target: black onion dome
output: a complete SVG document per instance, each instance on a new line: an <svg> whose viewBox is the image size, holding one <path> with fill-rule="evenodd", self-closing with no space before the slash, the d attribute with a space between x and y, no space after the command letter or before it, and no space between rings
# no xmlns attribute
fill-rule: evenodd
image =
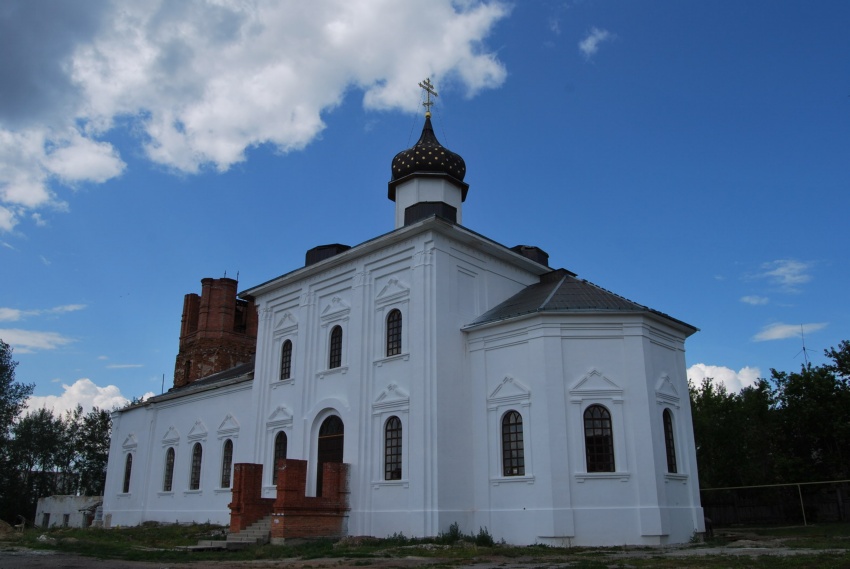
<svg viewBox="0 0 850 569"><path fill-rule="evenodd" d="M399 152L392 161L392 174L391 183L414 173L422 173L445 174L462 182L465 176L466 170L465 163L461 156L447 149L440 144L435 135L431 124L430 117L426 115L426 119L420 139L412 148Z"/></svg>

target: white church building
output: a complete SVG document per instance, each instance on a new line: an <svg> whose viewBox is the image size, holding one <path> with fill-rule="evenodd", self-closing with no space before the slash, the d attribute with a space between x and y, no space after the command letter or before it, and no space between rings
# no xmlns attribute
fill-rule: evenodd
<svg viewBox="0 0 850 569"><path fill-rule="evenodd" d="M263 497L275 498L276 458L307 460L306 495L321 495L321 465L329 461L349 464L347 534L383 537L399 532L417 537L438 535L456 522L466 534L486 527L493 537L513 544L588 545L655 545L686 542L703 527L683 343L695 327L603 289L566 270L549 268L547 254L533 246L506 247L461 225L467 190L464 160L437 142L428 112L419 142L395 156L387 195L395 202L395 230L355 246L329 245L309 250L306 265L235 295L235 281L205 279L203 296L187 295L174 389L115 413L103 510L106 525L134 525L148 520L229 523L233 464L263 464ZM211 326L214 318L224 319L230 328L191 349L183 344ZM229 341L256 325L255 359ZM215 303L233 287L229 312Z"/></svg>

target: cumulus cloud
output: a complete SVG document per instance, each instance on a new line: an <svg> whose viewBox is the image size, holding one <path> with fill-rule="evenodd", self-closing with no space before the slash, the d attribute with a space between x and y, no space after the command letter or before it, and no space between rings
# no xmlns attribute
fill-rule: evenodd
<svg viewBox="0 0 850 569"><path fill-rule="evenodd" d="M707 377L716 386L724 385L729 392L737 392L746 387L751 386L756 384L761 375L760 369L756 367L751 367L747 366L742 368L737 372L730 368L722 366L707 365L702 363L697 363L688 368L687 375L690 381L696 385L700 385Z"/></svg>
<svg viewBox="0 0 850 569"><path fill-rule="evenodd" d="M813 263L790 259L781 259L762 264L761 268L761 272L756 275L759 278L763 278L789 292L799 292L799 285L809 282L812 278L808 271L812 268Z"/></svg>
<svg viewBox="0 0 850 569"><path fill-rule="evenodd" d="M778 340L790 338L799 337L803 334L817 331L823 329L829 325L826 321L821 323L793 324L775 323L766 326L752 338L755 341L763 341Z"/></svg>
<svg viewBox="0 0 850 569"><path fill-rule="evenodd" d="M50 350L55 349L73 342L74 339L55 332L43 331L34 331L18 329L0 329L0 339L11 345L17 353L32 353L38 350Z"/></svg>
<svg viewBox="0 0 850 569"><path fill-rule="evenodd" d="M245 149L268 142L282 152L302 149L324 130L323 114L339 105L347 93L360 92L366 109L416 109L418 101L417 82L430 75L443 89L457 88L469 96L504 83L506 69L483 44L495 24L509 14L509 7L497 1L408 0L343 0L260 2L209 0L122 2L107 0L51 6L51 18L44 18L42 4L28 0L9 0L0 11L0 63L4 79L0 91L0 231L11 231L22 217L44 207L66 208L55 186L105 182L121 174L126 166L117 149L103 138L120 122L138 135L147 159L179 172L194 173L207 166L222 171L245 159Z"/></svg>
<svg viewBox="0 0 850 569"><path fill-rule="evenodd" d="M612 40L615 36L609 31L593 27L586 37L580 41L578 45L579 49L584 56L588 60L598 52L601 43Z"/></svg>
<svg viewBox="0 0 850 569"><path fill-rule="evenodd" d="M115 407L119 407L128 403L129 399L123 395L117 386L111 385L100 387L87 378L82 378L70 385L62 384L63 391L62 395L32 396L27 399L27 411L31 412L39 408L44 408L51 411L56 415L62 414L66 411L74 409L78 405L82 405L84 413L88 412L94 407L110 410ZM140 399L146 399L154 395L152 392L148 392Z"/></svg>
<svg viewBox="0 0 850 569"><path fill-rule="evenodd" d="M768 304L769 298L756 295L749 295L741 297L740 301L747 304L754 305L764 305Z"/></svg>

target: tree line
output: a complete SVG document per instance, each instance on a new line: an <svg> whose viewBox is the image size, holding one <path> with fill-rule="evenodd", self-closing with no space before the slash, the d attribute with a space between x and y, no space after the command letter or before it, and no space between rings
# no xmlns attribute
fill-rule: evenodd
<svg viewBox="0 0 850 569"><path fill-rule="evenodd" d="M798 373L772 370L770 379L761 379L754 385L743 389L738 393L729 393L723 385L716 386L708 378L699 385L690 384L690 390L700 487L711 488L805 482L813 482L850 479L850 342L844 340L835 348L824 350L829 362L818 366L805 363Z"/></svg>
<svg viewBox="0 0 850 569"><path fill-rule="evenodd" d="M12 360L12 348L0 339L0 518L11 523L18 523L18 516L23 516L32 523L39 498L57 494L84 495L103 495L111 429L110 411L96 407L84 414L81 406L58 416L44 408L24 414L26 399L33 393L34 385L15 382L16 362Z"/></svg>

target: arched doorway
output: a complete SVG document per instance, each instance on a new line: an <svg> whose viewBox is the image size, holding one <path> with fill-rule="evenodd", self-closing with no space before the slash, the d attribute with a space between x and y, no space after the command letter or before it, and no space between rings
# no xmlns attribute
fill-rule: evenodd
<svg viewBox="0 0 850 569"><path fill-rule="evenodd" d="M343 463L344 433L344 425L342 421L338 416L332 415L325 419L320 428L318 437L317 460L317 473L316 496L322 496L323 472L323 467L325 463Z"/></svg>

